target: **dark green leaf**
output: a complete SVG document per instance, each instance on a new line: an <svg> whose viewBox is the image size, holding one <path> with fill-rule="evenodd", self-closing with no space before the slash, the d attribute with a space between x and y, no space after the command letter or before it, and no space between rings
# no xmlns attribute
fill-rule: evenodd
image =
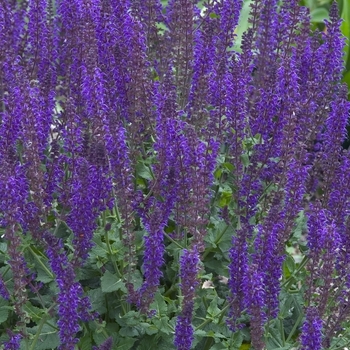
<svg viewBox="0 0 350 350"><path fill-rule="evenodd" d="M118 290L122 290L123 292L127 292L125 285L121 279L115 274L113 274L109 271L107 270L103 276L101 278L101 286L102 292L106 293L110 293Z"/></svg>
<svg viewBox="0 0 350 350"><path fill-rule="evenodd" d="M92 310L90 311L96 311L100 314L102 315L103 314L107 311L105 303L105 299L102 291L101 288L96 288L98 289L94 289L87 292L88 295L92 306Z"/></svg>
<svg viewBox="0 0 350 350"><path fill-rule="evenodd" d="M38 340L35 346L35 350L44 350L49 349L51 350L57 348L60 343L58 333L54 328L49 326L50 325L44 325L42 329ZM36 335L38 330L38 327L34 327L32 328L27 328L28 332L34 335Z"/></svg>
<svg viewBox="0 0 350 350"><path fill-rule="evenodd" d="M84 350L91 350L92 348L91 338L89 334L86 335L80 339L79 344L79 349Z"/></svg>
<svg viewBox="0 0 350 350"><path fill-rule="evenodd" d="M313 22L323 23L325 19L329 20L329 15L328 11L324 8L323 7L319 7L310 12L311 20Z"/></svg>
<svg viewBox="0 0 350 350"><path fill-rule="evenodd" d="M112 349L115 350L128 350L132 349L134 344L136 341L136 339L128 338L119 338L118 341L117 345Z"/></svg>
<svg viewBox="0 0 350 350"><path fill-rule="evenodd" d="M144 166L146 165L142 163L138 163L136 166L136 172L137 176L138 176L144 179L148 180L152 180L153 178L153 177L149 168L150 167Z"/></svg>

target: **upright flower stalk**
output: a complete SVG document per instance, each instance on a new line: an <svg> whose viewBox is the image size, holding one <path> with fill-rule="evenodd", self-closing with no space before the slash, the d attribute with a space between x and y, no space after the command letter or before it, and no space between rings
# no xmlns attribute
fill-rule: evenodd
<svg viewBox="0 0 350 350"><path fill-rule="evenodd" d="M198 252L195 250L184 250L182 257L180 259L180 286L182 302L181 309L181 314L177 317L177 321L175 331L175 338L174 343L178 350L190 350L194 336L193 331L192 321L194 305L194 300L196 293L196 288L199 284L197 277L199 270L199 261L200 261Z"/></svg>

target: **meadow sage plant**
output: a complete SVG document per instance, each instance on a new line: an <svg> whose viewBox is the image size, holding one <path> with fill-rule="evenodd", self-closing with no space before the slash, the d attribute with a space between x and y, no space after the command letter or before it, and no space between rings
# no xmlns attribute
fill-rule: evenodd
<svg viewBox="0 0 350 350"><path fill-rule="evenodd" d="M343 349L350 341L350 215L350 155L343 147L349 108L346 86L341 84L345 41L341 34L337 3L329 4L329 19L318 29L311 28L309 12L295 0L250 0L249 26L243 35L237 35L242 7L247 8L243 0L1 0L0 13L0 344L5 349L22 350L203 349L314 349Z"/></svg>

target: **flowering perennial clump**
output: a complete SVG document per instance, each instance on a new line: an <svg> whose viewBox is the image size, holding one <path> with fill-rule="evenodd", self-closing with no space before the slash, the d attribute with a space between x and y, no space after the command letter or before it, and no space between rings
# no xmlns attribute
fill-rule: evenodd
<svg viewBox="0 0 350 350"><path fill-rule="evenodd" d="M155 348L204 349L221 344L226 349L238 349L244 341L257 350L298 346L302 349L324 349L339 346L348 328L350 279L350 201L349 152L342 149L349 110L346 87L341 84L344 45L336 1L330 6L329 17L322 30L311 30L309 12L295 0L251 0L248 30L237 37L242 0L25 0L0 2L0 253L0 314L6 309L6 320L0 316L0 339L5 349L34 348L40 338L42 349L73 350L77 348L109 350L115 345L127 349ZM210 288L200 288L200 278L211 279ZM45 343L43 334L56 336Z"/></svg>

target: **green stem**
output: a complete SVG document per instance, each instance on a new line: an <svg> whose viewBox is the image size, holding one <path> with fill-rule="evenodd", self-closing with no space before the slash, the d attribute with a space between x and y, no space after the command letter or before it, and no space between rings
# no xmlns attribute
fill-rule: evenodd
<svg viewBox="0 0 350 350"><path fill-rule="evenodd" d="M53 307L57 304L53 304L47 311L47 314L43 316L38 326L38 329L36 330L36 334L30 347L29 350L34 350L37 342L41 334L41 331L44 325L49 317L50 310L54 308Z"/></svg>
<svg viewBox="0 0 350 350"><path fill-rule="evenodd" d="M195 332L196 331L202 328L209 323L212 322L212 319L207 319L198 326L195 328ZM219 316L222 317L229 307L229 304L227 304L218 314L214 316L215 318Z"/></svg>
<svg viewBox="0 0 350 350"><path fill-rule="evenodd" d="M279 321L279 329L282 342L282 345L284 348L285 344L285 335L283 321L281 318Z"/></svg>
<svg viewBox="0 0 350 350"><path fill-rule="evenodd" d="M117 264L115 259L114 259L111 247L109 242L109 238L108 231L105 230L105 239L109 256L110 256L110 261L111 259L115 271L118 277L118 278L123 279L123 276L120 271ZM121 302L121 306L125 315L129 310L129 309L128 305L124 305L124 303L122 300ZM117 291L118 296L121 301L121 297L120 291Z"/></svg>
<svg viewBox="0 0 350 350"><path fill-rule="evenodd" d="M338 339L336 343L329 349L333 350L337 350L344 349L350 344L350 341L347 342L341 346L335 347L333 346L336 346L342 338L341 338L339 339Z"/></svg>
<svg viewBox="0 0 350 350"><path fill-rule="evenodd" d="M228 224L225 228L219 235L216 239L214 243L216 245L218 244L223 236L226 232L229 226ZM202 260L204 260L208 254L212 252L212 249L207 249L204 253L202 257Z"/></svg>
<svg viewBox="0 0 350 350"><path fill-rule="evenodd" d="M293 273L286 281L282 283L282 288L286 288L287 290L289 289L291 284L293 284L294 280L294 279L299 272L305 267L309 260L310 259L306 256L305 255L299 266L297 270L293 272Z"/></svg>
<svg viewBox="0 0 350 350"><path fill-rule="evenodd" d="M203 349L205 350L209 350L211 347L213 343L213 338L209 337L207 337L207 338L204 345Z"/></svg>
<svg viewBox="0 0 350 350"><path fill-rule="evenodd" d="M118 228L119 238L121 242L123 241L122 226L121 218L117 205L115 207L115 212L118 225Z"/></svg>
<svg viewBox="0 0 350 350"><path fill-rule="evenodd" d="M48 269L42 261L30 246L28 248L30 252L33 256L35 260L39 263L43 270L53 279L55 278L55 277L52 272Z"/></svg>
<svg viewBox="0 0 350 350"><path fill-rule="evenodd" d="M298 304L296 303L299 313L300 311L298 318L295 323L285 342L288 343L294 334L296 330L300 324L302 320L303 316L303 313L302 313L300 308Z"/></svg>
<svg viewBox="0 0 350 350"><path fill-rule="evenodd" d="M105 231L105 239L107 247L108 253L112 262L114 269L117 274L118 277L121 278L123 277L117 265L116 261L113 257L114 253L113 255L112 250L109 242L109 238L108 231Z"/></svg>
<svg viewBox="0 0 350 350"><path fill-rule="evenodd" d="M183 250L184 249L185 249L182 245L177 242L166 233L164 232L165 237L166 237L179 248Z"/></svg>

